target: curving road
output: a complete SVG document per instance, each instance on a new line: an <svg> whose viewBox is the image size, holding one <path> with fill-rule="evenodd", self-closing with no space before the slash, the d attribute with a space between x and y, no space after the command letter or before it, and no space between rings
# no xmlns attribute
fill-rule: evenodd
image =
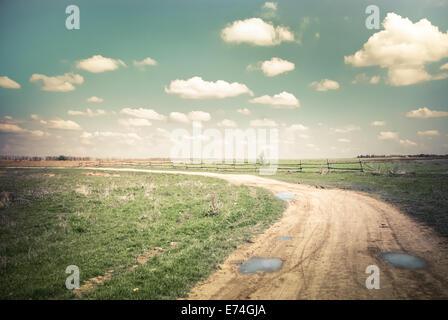
<svg viewBox="0 0 448 320"><path fill-rule="evenodd" d="M252 175L224 174L204 172L186 172L155 170L108 168L89 168L95 170L144 172L197 175L221 178L233 183L265 188L275 193L290 193L297 196L295 200L291 201L282 218L263 233L254 238L252 242L239 246L209 278L197 284L191 291L188 299L448 299L448 247L446 239L440 237L430 229L415 222L392 206L375 198L358 192L335 189L322 189L309 186L288 183ZM413 270L396 268L378 258L378 254L383 252L402 252L416 255L428 261L429 265L427 269ZM241 263L254 256L269 258L279 258L284 262L280 270L273 272L260 272L252 274L240 274L236 271ZM365 283L368 276L365 269L370 265L377 265L380 271L380 289L367 289ZM282 236L290 236L291 240L285 241L278 239Z"/></svg>

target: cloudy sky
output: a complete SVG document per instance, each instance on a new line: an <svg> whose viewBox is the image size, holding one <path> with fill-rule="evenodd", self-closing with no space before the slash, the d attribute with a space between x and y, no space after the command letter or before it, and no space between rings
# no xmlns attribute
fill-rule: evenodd
<svg viewBox="0 0 448 320"><path fill-rule="evenodd" d="M383 154L448 153L448 0L369 1L285 1L269 2L252 0L106 1L39 1L14 0L0 2L0 154L29 155L68 155L102 157L136 157L169 156L171 145L170 136L174 129L183 128L192 132L192 121L201 121L204 129L214 128L223 131L227 128L279 128L280 158L352 157L361 154ZM80 30L66 29L66 6L76 4L80 10ZM380 10L380 29L366 28L366 6L376 4Z"/></svg>

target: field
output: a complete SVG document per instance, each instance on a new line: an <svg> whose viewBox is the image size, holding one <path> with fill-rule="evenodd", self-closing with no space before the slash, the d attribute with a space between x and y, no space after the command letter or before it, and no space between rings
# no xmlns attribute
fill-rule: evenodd
<svg viewBox="0 0 448 320"><path fill-rule="evenodd" d="M185 176L160 173L114 172L82 169L83 164L62 162L63 168L7 168L4 162L0 172L0 283L0 299L172 299L186 297L195 284L209 276L239 244L250 243L255 235L261 233L279 219L286 206L270 192L261 188L231 184L225 180L191 175ZM298 172L299 161L285 160L280 163L280 170L274 175L264 177L301 185L311 185L323 190L335 188L366 192L395 206L414 220L431 228L443 237L448 237L448 159L425 159L376 161L363 161L362 170L358 160L330 160L330 171L326 160L310 160L314 167L306 168L306 163L302 162L302 171ZM219 166L208 164L196 164L187 166L187 171L230 173L257 175L259 167L251 164ZM185 166L141 161L127 163L119 162L107 163L106 167L163 170L185 170ZM70 265L77 265L81 272L81 289L70 292L65 287L65 268ZM16 161L13 166L59 166L59 161L48 163Z"/></svg>
<svg viewBox="0 0 448 320"><path fill-rule="evenodd" d="M197 281L208 276L221 261L240 243L249 241L254 234L261 232L280 216L285 207L284 202L263 189L231 185L223 180L200 177L180 177L175 175L126 173L110 174L85 172L77 169L24 169L2 169L0 175L0 188L2 192L2 207L0 211L0 299L67 299L71 298L118 299L171 299L184 296ZM65 288L65 268L71 264L80 268L81 288L75 295Z"/></svg>

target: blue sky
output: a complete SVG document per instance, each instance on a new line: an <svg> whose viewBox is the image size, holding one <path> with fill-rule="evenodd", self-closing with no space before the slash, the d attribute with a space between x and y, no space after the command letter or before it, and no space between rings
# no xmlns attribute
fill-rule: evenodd
<svg viewBox="0 0 448 320"><path fill-rule="evenodd" d="M282 1L273 2L253 1L25 1L1 1L0 13L0 154L53 155L64 154L100 157L144 157L169 155L171 131L178 128L191 129L192 111L201 111L204 128L227 128L275 127L279 129L281 158L347 157L370 153L383 154L448 153L447 133L448 107L447 103L448 61L448 2L443 0L421 1ZM80 8L80 30L67 30L65 8L73 3ZM380 9L381 29L367 29L365 9L372 3ZM257 42L266 30L274 30L273 38ZM289 93L285 100L275 96L283 92ZM102 102L88 102L90 97L99 97ZM145 66L134 64L149 57ZM241 114L240 109L248 109L250 114ZM195 95L186 94L194 86ZM354 56L359 50L363 54L361 58ZM216 85L219 80L226 82L221 86ZM258 98L269 95L270 100ZM180 122L179 113L185 115Z"/></svg>

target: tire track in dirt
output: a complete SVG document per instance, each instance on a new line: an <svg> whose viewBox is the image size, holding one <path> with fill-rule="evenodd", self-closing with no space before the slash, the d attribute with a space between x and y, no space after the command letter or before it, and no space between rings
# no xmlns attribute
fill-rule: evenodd
<svg viewBox="0 0 448 320"><path fill-rule="evenodd" d="M240 174L223 174L207 172L189 172L117 168L80 168L95 170L199 175L224 179L232 183L260 187L270 190L275 194L288 193L296 195L296 199L290 202L281 219L249 243L241 244L209 278L197 284L190 292L188 299L407 299L448 299L448 249L447 240L438 236L433 230L414 221L391 205L360 192L335 189L322 189L310 186L288 183L257 176ZM428 269L414 270L395 268L378 258L380 252L404 252L418 256L429 262ZM283 262L282 268L274 272L259 272L251 274L239 274L237 271L239 264L254 256L269 258L280 258ZM365 281L368 276L365 272L368 265L377 265L380 270L380 290L370 290L365 287ZM285 241L280 240L280 236L292 236L291 240Z"/></svg>

